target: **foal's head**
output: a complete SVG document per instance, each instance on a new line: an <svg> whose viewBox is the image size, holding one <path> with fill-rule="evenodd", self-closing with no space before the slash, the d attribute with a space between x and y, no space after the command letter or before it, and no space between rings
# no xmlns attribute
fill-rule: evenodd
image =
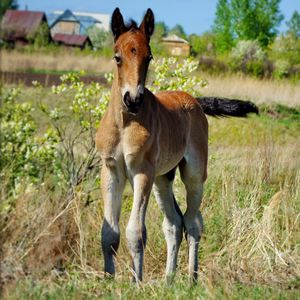
<svg viewBox="0 0 300 300"><path fill-rule="evenodd" d="M114 37L114 50L115 54L114 58L116 62L118 70L118 80L123 103L127 111L131 113L136 114L139 110L143 101L146 76L149 64L152 58L151 51L149 44L150 38L154 30L154 16L152 10L148 9L139 28L133 20L130 25L125 25L122 15L118 7L114 11L112 16L111 27Z"/></svg>

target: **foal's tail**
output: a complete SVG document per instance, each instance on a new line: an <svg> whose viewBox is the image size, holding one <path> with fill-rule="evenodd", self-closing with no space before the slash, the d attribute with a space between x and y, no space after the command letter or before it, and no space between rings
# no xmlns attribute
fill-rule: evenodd
<svg viewBox="0 0 300 300"><path fill-rule="evenodd" d="M259 114L258 107L253 103L249 101L230 99L218 97L197 97L196 99L198 100L205 114L216 117L224 117L228 116L241 117L247 117L247 113L254 113Z"/></svg>

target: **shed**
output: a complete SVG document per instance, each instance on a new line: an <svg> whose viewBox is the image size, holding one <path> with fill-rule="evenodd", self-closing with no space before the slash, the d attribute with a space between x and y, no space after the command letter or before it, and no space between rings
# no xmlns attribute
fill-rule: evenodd
<svg viewBox="0 0 300 300"><path fill-rule="evenodd" d="M45 24L46 27L48 27L46 16L43 12L36 11L18 10L7 10L4 15L1 24L1 36L4 41L14 44L24 45L30 43L35 35L38 31L41 25ZM50 31L48 37L49 41L51 40Z"/></svg>
<svg viewBox="0 0 300 300"><path fill-rule="evenodd" d="M85 35L73 34L65 34L55 33L53 37L54 42L63 45L67 47L78 47L82 49L83 49L88 46L91 47L93 46L89 37Z"/></svg>
<svg viewBox="0 0 300 300"><path fill-rule="evenodd" d="M173 34L174 35L170 35L162 39L162 41L164 45L170 54L176 56L189 56L190 54L190 45L187 41L182 38L178 37L177 35Z"/></svg>

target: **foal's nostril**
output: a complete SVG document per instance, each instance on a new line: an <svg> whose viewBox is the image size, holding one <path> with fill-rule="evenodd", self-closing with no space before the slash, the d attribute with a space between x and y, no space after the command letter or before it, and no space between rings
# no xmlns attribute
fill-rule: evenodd
<svg viewBox="0 0 300 300"><path fill-rule="evenodd" d="M124 96L124 102L127 107L129 107L132 101L130 95L131 94L127 91Z"/></svg>
<svg viewBox="0 0 300 300"><path fill-rule="evenodd" d="M136 114L139 110L142 104L144 95L140 93L134 98L131 97L129 92L127 91L124 96L123 101L129 112Z"/></svg>

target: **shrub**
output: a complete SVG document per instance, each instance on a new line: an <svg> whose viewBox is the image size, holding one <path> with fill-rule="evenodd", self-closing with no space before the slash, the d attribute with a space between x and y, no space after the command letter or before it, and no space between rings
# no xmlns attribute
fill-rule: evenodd
<svg viewBox="0 0 300 300"><path fill-rule="evenodd" d="M231 53L231 59L230 63L233 70L237 71L241 71L246 74L250 74L256 76L264 76L264 67L266 59L266 54L259 45L258 41L252 40L246 41L241 41L237 43L236 47L234 47Z"/></svg>

